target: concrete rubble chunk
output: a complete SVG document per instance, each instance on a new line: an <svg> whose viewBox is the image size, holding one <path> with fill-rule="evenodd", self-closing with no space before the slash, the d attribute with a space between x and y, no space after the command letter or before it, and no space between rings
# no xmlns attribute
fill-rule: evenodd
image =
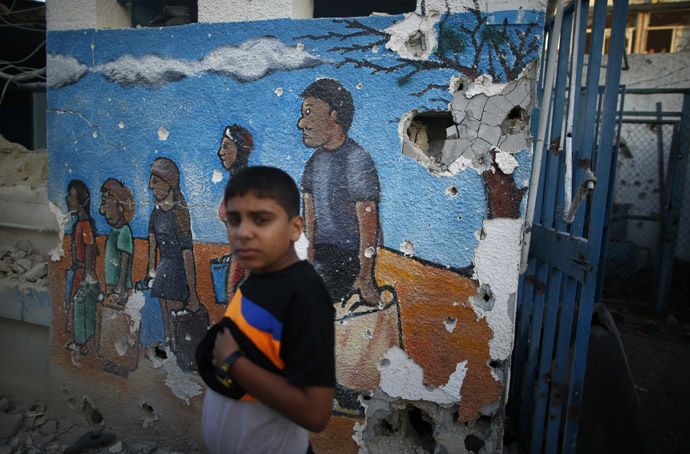
<svg viewBox="0 0 690 454"><path fill-rule="evenodd" d="M18 250L23 251L29 253L34 251L33 245L30 241L22 239L23 240L18 240L15 244L15 246Z"/></svg>
<svg viewBox="0 0 690 454"><path fill-rule="evenodd" d="M27 272L23 275L25 279L31 282L34 282L41 278L45 277L48 272L48 264L44 262L45 263L39 263L30 268Z"/></svg>
<svg viewBox="0 0 690 454"><path fill-rule="evenodd" d="M0 416L0 439L7 439L14 436L19 430L22 424L24 418L23 414L19 413L11 413L13 414L2 413Z"/></svg>
<svg viewBox="0 0 690 454"><path fill-rule="evenodd" d="M29 254L25 251L16 251L12 253L11 252L10 258L15 262L25 258Z"/></svg>
<svg viewBox="0 0 690 454"><path fill-rule="evenodd" d="M466 108L467 115L474 119L479 120L482 118L483 111L488 99L485 95L482 94L472 97Z"/></svg>
<svg viewBox="0 0 690 454"><path fill-rule="evenodd" d="M47 421L40 426L39 432L43 435L47 436L52 434L53 436L57 434L57 427L58 425L56 420L52 419Z"/></svg>

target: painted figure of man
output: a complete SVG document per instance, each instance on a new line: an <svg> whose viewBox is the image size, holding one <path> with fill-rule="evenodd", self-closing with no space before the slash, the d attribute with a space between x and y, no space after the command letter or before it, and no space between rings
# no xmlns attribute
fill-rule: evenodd
<svg viewBox="0 0 690 454"><path fill-rule="evenodd" d="M339 302L354 292L359 292L363 303L373 305L378 303L378 294L374 281L374 259L380 233L378 207L380 196L380 183L373 159L369 153L347 135L354 116L354 105L351 93L334 79L324 78L311 83L301 94L303 101L297 127L302 133L302 138L305 145L316 150L306 164L301 182L304 201L305 233L309 242L308 255L314 266L324 279L334 301Z"/></svg>

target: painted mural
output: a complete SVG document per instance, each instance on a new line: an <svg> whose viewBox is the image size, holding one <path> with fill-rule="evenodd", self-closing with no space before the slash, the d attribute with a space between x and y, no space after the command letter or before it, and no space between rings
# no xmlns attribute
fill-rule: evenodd
<svg viewBox="0 0 690 454"><path fill-rule="evenodd" d="M352 446L353 424L381 419L368 411L366 401L382 388L391 398L446 402L433 393L411 396L390 388L391 366L419 365L424 373L418 387L448 393L459 421L470 421L501 399L504 384L498 365L508 360L512 327L487 315L496 301L507 314L510 296L490 287L491 279L482 277L477 261L484 237L497 225L519 226L530 163L525 122L530 110L530 71L541 47L542 13L529 11L469 12L324 20L280 20L230 24L196 24L158 29L49 31L49 198L64 220L65 235L50 272L54 303L52 340L57 376L104 374L120 380L146 381L151 373L168 374L161 392L198 411L203 384L194 371L194 348L208 326L217 321L245 274L227 247L220 204L225 184L236 170L249 165L274 165L287 171L301 186L305 230L297 251L312 262L326 282L336 307L337 390L331 434L315 440L316 446ZM440 123L445 131L441 142L430 127ZM484 97L479 111L468 105ZM100 190L100 204L90 196Z"/></svg>

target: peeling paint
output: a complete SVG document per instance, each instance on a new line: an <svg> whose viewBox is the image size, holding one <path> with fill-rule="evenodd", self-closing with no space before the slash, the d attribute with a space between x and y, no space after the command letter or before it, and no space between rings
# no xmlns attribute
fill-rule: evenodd
<svg viewBox="0 0 690 454"><path fill-rule="evenodd" d="M513 339L513 326L512 321L514 314L508 313L508 303L512 294L517 293L520 252L518 248L506 248L506 245L518 245L521 239L523 219L484 219L482 240L475 250L474 261L476 278L481 285L490 285L494 301L492 310L486 310L471 299L472 307L480 319L485 317L494 334L489 343L491 357L496 359L503 360L510 357Z"/></svg>
<svg viewBox="0 0 690 454"><path fill-rule="evenodd" d="M424 371L402 350L398 347L393 347L388 350L378 366L381 377L380 384L380 389L391 397L410 400L422 400L444 405L460 403L462 383L467 372L467 361L458 363L454 373L450 375L447 383L438 388L434 388L424 383Z"/></svg>
<svg viewBox="0 0 690 454"><path fill-rule="evenodd" d="M65 231L65 227L70 219L70 213L63 213L55 203L49 201L49 208L55 217L58 228L58 246L49 251L48 253L52 261L56 262L61 260L65 253L62 247Z"/></svg>
<svg viewBox="0 0 690 454"><path fill-rule="evenodd" d="M434 27L441 17L437 11L425 16L422 16L415 13L408 13L403 21L398 22L385 30L390 36L390 40L386 43L386 48L398 53L402 58L408 58L414 60L427 60L434 50L437 43L437 35Z"/></svg>
<svg viewBox="0 0 690 454"><path fill-rule="evenodd" d="M164 349L166 358L163 359L156 355L151 355L154 368L162 368L166 374L165 384L170 388L175 396L184 401L186 405L190 405L190 399L197 395L201 395L203 391L203 382L199 376L186 373L178 367L175 355L167 345Z"/></svg>
<svg viewBox="0 0 690 454"><path fill-rule="evenodd" d="M214 184L216 184L223 180L223 174L218 169L214 169L212 174L212 178L211 179Z"/></svg>
<svg viewBox="0 0 690 454"><path fill-rule="evenodd" d="M496 154L495 160L500 170L505 174L512 174L515 169L519 166L518 162L512 154L498 150Z"/></svg>

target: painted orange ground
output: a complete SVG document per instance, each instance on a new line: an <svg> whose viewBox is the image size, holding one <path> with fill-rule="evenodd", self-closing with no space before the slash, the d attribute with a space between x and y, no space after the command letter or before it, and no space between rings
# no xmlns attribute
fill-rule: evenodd
<svg viewBox="0 0 690 454"><path fill-rule="evenodd" d="M469 298L477 293L477 282L451 271L426 264L385 249L379 249L376 259L376 277L378 285L391 285L395 288L400 304L400 317L404 350L424 371L424 379L427 384L437 387L446 384L450 375L455 371L457 363L467 360L467 372L461 390L461 404L459 410L459 420L464 421L474 419L485 405L499 400L504 386L492 377L488 364L491 360L488 342L494 336L485 319L477 320L477 316L469 302ZM457 319L455 328L449 333L443 321Z"/></svg>
<svg viewBox="0 0 690 454"><path fill-rule="evenodd" d="M362 425L364 421L341 416L333 416L327 428L322 433L311 433L310 438L312 446L315 452L320 453L354 454L358 452L358 447L352 438L354 431L354 425L358 422Z"/></svg>

